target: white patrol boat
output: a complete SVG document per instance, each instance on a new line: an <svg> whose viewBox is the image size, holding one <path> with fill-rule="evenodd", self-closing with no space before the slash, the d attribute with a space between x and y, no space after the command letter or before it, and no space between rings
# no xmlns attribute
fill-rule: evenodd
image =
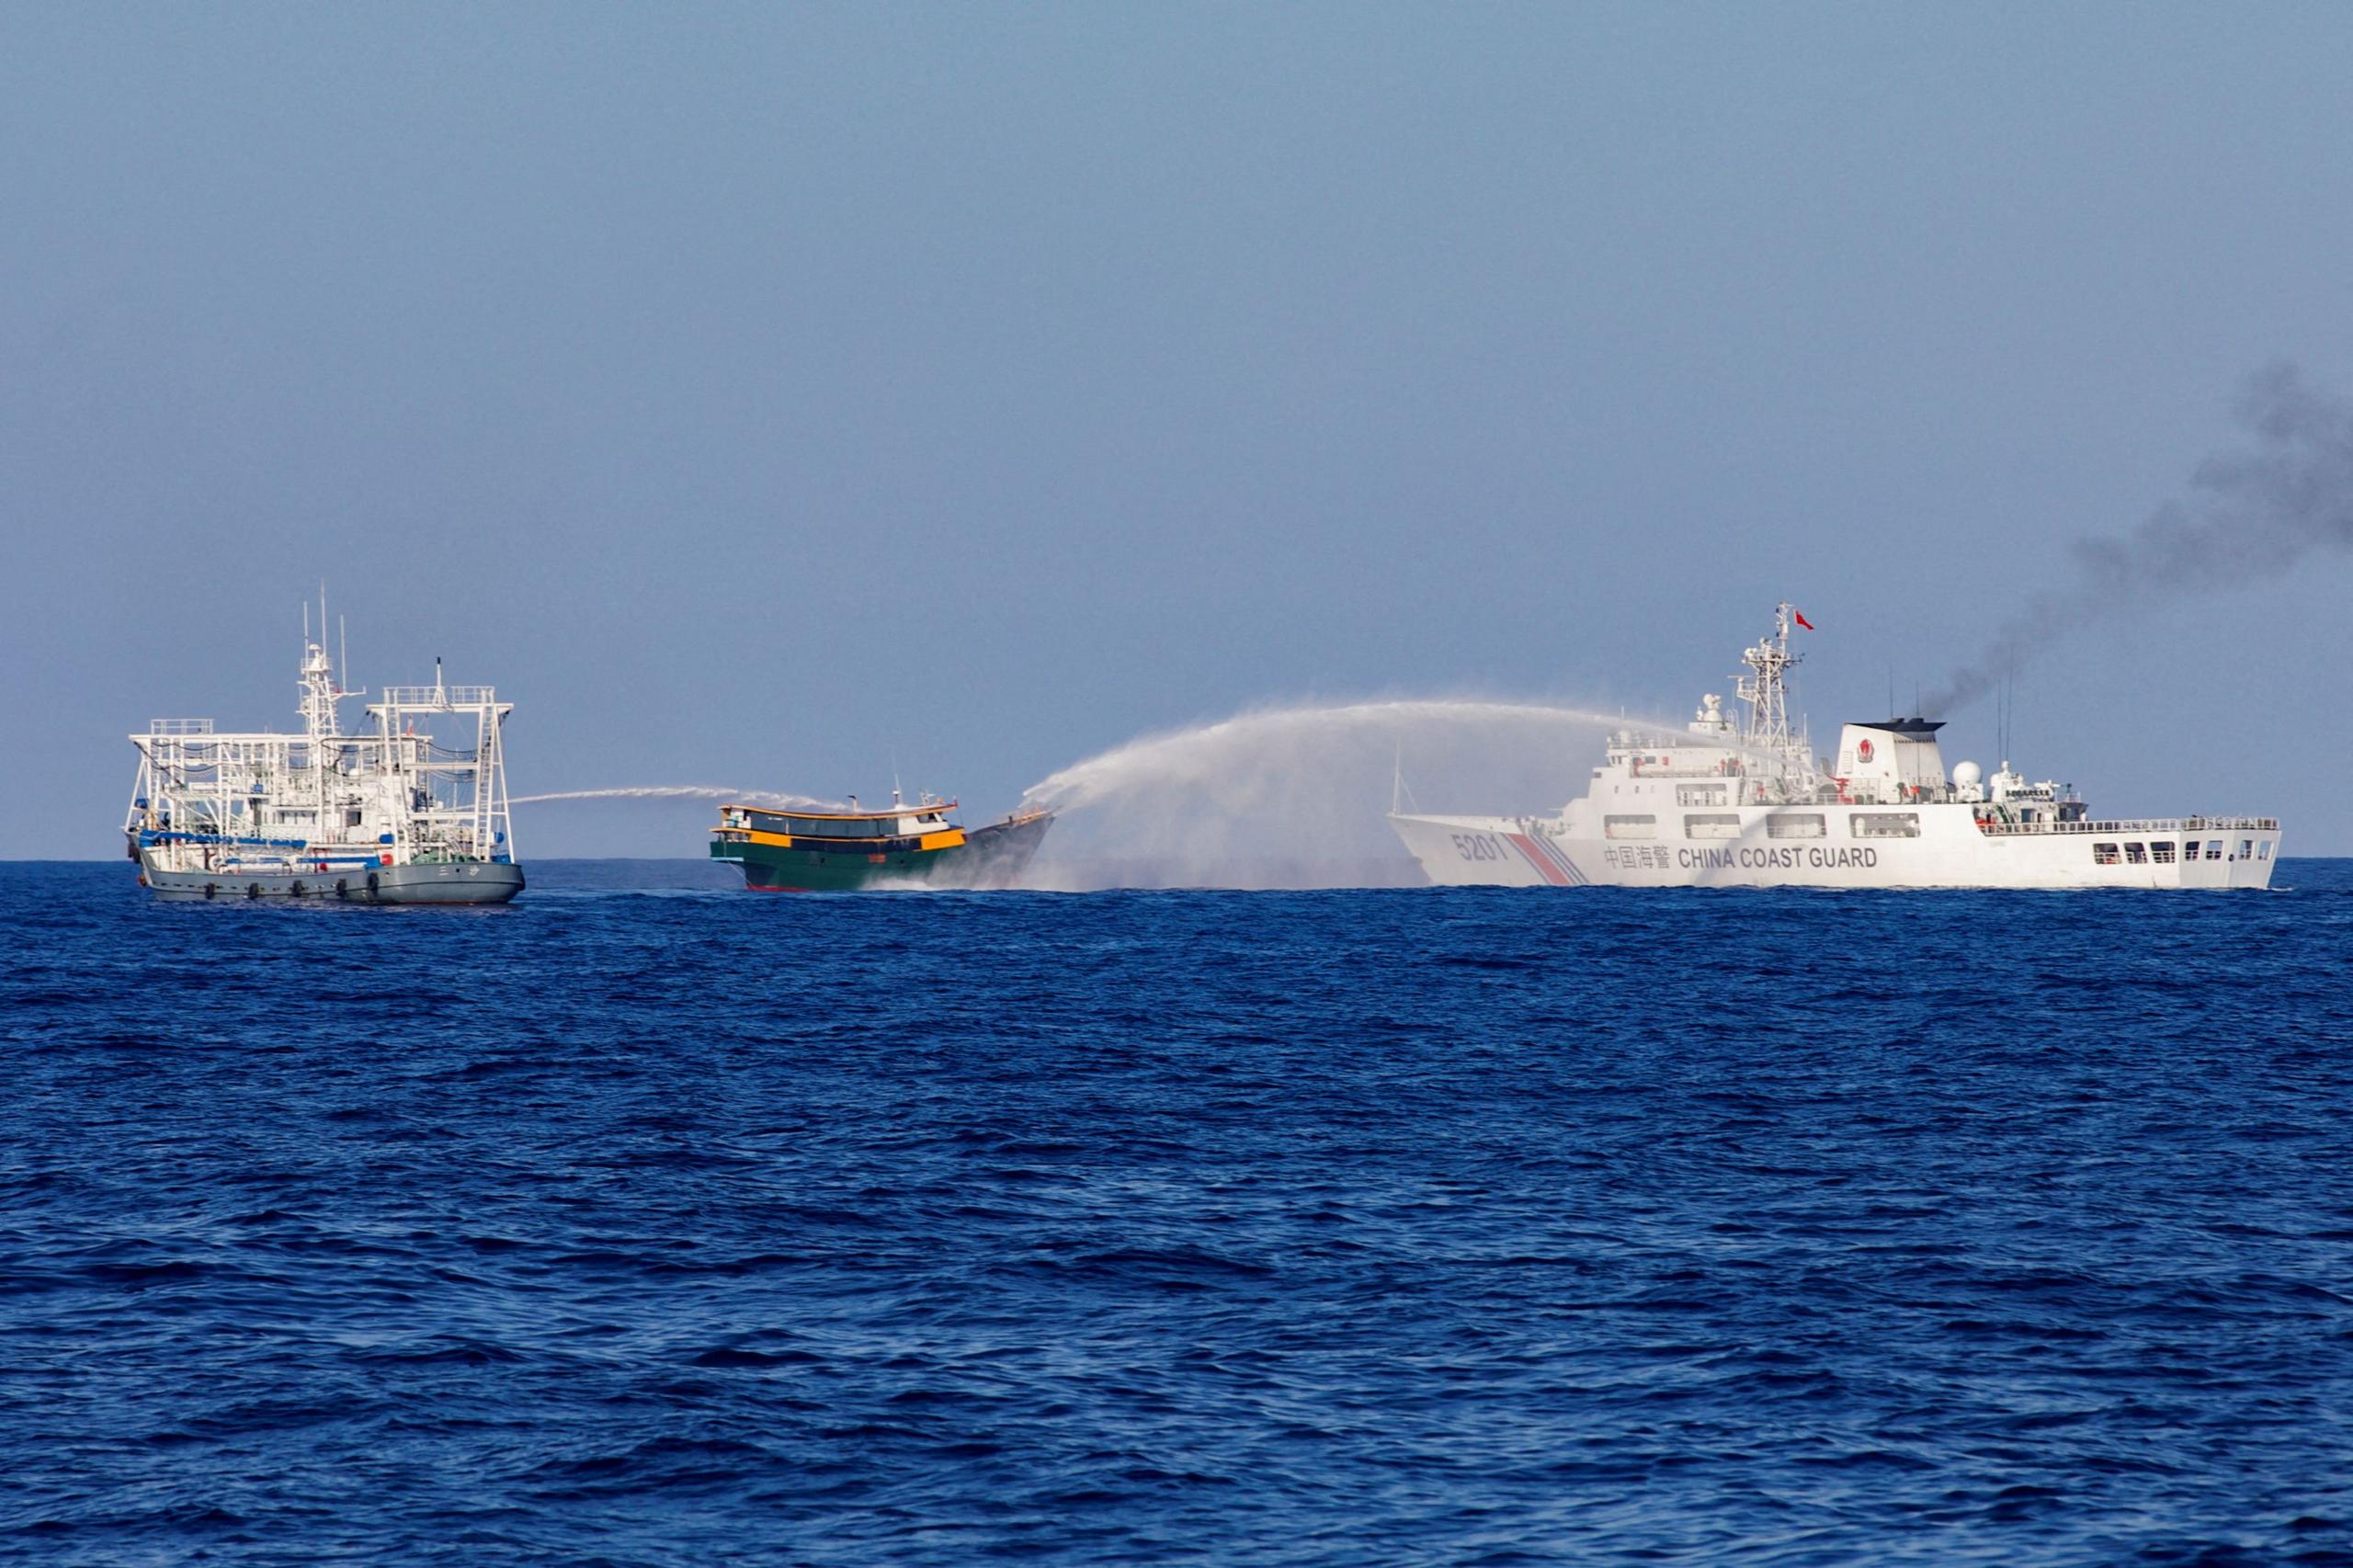
<svg viewBox="0 0 2353 1568"><path fill-rule="evenodd" d="M1736 690L1747 715L1737 728L1711 693L1684 732L1617 731L1585 797L1551 817L1441 816L1392 812L1389 821L1432 882L1448 885L1800 886L1861 888L2261 888L2268 885L2280 840L2274 817L2206 816L2144 820L2096 820L2070 785L2028 781L2006 761L1989 780L1972 761L1946 770L1936 736L1942 723L1913 716L1843 726L1836 761L1814 759L1804 730L1791 731L1786 710L1792 607L1780 605L1773 637L1745 651Z"/></svg>
<svg viewBox="0 0 2353 1568"><path fill-rule="evenodd" d="M371 725L357 735L342 732L336 709L351 693L338 688L333 662L306 630L300 683L303 733L220 733L210 719L162 719L130 738L141 757L125 833L142 883L165 899L306 899L375 903L501 903L523 890L524 875L513 858L501 734L512 704L499 702L492 687L445 685L437 661L433 686L387 687L367 710Z"/></svg>

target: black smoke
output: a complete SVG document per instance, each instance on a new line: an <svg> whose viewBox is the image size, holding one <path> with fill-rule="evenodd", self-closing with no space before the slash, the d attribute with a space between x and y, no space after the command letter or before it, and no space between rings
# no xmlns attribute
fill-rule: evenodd
<svg viewBox="0 0 2353 1568"><path fill-rule="evenodd" d="M2069 547L2074 569L2005 620L1993 642L1973 661L1951 673L1923 708L1943 713L1979 699L2033 654L2096 619L2121 613L2142 604L2279 576L2318 551L2353 550L2353 406L2308 384L2295 366L2279 362L2250 376L2234 413L2250 440L2241 448L2209 458L2193 472L2187 498L2166 504L2129 534L2086 537Z"/></svg>

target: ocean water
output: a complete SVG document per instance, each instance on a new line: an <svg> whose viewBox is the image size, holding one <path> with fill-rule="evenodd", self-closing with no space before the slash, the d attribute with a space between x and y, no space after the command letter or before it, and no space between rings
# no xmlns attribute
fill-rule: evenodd
<svg viewBox="0 0 2353 1568"><path fill-rule="evenodd" d="M659 869L545 866L512 908L455 911L159 905L133 890L128 865L0 866L0 1560L45 1563L1629 1563L2353 1562L2353 867L2291 859L2271 894L1885 894L1487 891L771 897L660 884Z"/></svg>

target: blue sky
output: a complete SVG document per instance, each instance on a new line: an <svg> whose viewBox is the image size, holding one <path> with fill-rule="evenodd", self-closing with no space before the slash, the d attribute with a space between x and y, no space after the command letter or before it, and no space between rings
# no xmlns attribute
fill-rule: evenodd
<svg viewBox="0 0 2353 1568"><path fill-rule="evenodd" d="M1786 595L1819 624L1799 696L1820 733L1937 679L2066 563L2069 539L2131 528L2222 445L2241 379L2276 358L2353 392L2353 11L2320 6L78 7L5 4L0 25L0 718L22 752L0 786L0 857L111 855L134 758L122 735L160 713L290 725L301 600L324 576L350 621L356 677L493 679L519 703L509 747L517 791L685 781L874 795L892 769L993 812L1053 768L1131 735L1278 699L1473 691L1683 710ZM2339 792L2351 562L2320 556L2294 574L2089 625L2020 676L2018 752L2029 773L2075 779L2103 811L2278 810L2294 851L2353 853ZM699 853L700 807L574 806L529 818L529 853ZM1988 706L1953 715L1951 755L1991 757Z"/></svg>

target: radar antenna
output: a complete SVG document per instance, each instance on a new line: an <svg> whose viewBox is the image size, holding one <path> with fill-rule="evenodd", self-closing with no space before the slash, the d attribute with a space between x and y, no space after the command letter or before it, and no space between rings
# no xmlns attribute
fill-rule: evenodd
<svg viewBox="0 0 2353 1568"><path fill-rule="evenodd" d="M1810 743L1806 735L1792 733L1787 711L1787 674L1803 656L1790 650L1793 607L1785 600L1777 607L1774 635L1745 650L1741 660L1750 673L1737 677L1736 695L1749 709L1742 737L1744 744L1753 751L1782 759L1790 773L1811 774Z"/></svg>

